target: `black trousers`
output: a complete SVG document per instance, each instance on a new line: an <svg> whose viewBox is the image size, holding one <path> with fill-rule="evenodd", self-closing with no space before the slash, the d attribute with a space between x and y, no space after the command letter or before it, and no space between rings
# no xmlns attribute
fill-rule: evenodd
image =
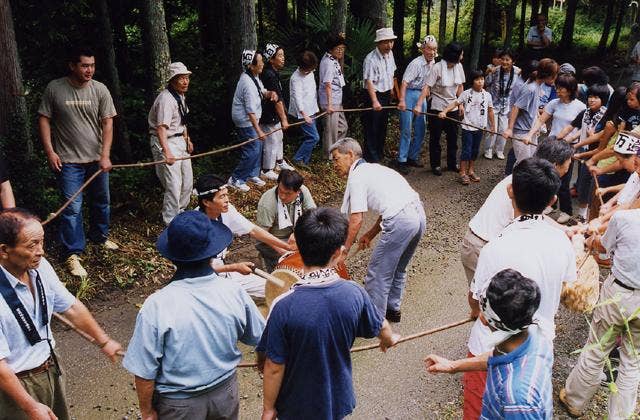
<svg viewBox="0 0 640 420"><path fill-rule="evenodd" d="M389 112L387 108L380 111L365 111L362 115L362 120L364 140L364 145L363 156L366 161L372 163L378 163L384 158L384 148L387 130ZM382 107L390 104L390 91L385 92L377 92L377 97ZM366 107L372 107L371 99L366 93Z"/></svg>
<svg viewBox="0 0 640 420"><path fill-rule="evenodd" d="M446 157L448 169L456 170L458 143L457 144L458 124L448 119L443 119L433 116L429 116L428 123L429 135L429 153L431 170L441 166L441 147L440 140L443 130L446 135L447 148ZM459 119L459 115L458 110L448 112L447 116L451 118ZM431 111L435 113L440 111Z"/></svg>
<svg viewBox="0 0 640 420"><path fill-rule="evenodd" d="M559 209L570 216L572 215L572 201L570 193L570 185L574 164L573 160L569 167L568 171L561 179L561 184L559 189L558 194Z"/></svg>

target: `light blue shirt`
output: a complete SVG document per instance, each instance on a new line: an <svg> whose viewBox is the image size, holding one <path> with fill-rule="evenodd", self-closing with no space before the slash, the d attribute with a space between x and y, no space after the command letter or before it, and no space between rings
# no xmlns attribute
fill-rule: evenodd
<svg viewBox="0 0 640 420"><path fill-rule="evenodd" d="M237 340L254 347L258 343L265 326L264 319L251 299L238 283L233 280L212 274L201 277L189 278L173 281L147 298L138 315L134 332L122 364L131 373L144 379L155 381L155 391L167 397L179 399L192 397L213 387L231 376L242 356L237 346Z"/></svg>
<svg viewBox="0 0 640 420"><path fill-rule="evenodd" d="M11 369L16 373L38 367L50 357L50 350L46 340L47 334L55 347L50 326L51 317L53 312L65 312L75 303L76 299L62 284L51 265L46 259L42 258L40 265L37 270L39 272L46 298L49 323L46 328L42 323L42 318L35 280L36 276L36 270L28 270L34 294L30 292L29 288L6 270L0 266L34 324L42 341L32 346L29 342L22 329L4 298L0 294L0 360L5 360Z"/></svg>
<svg viewBox="0 0 640 420"><path fill-rule="evenodd" d="M252 127L248 114L253 113L258 122L262 114L262 96L266 91L260 79L256 77L252 79L246 72L243 72L240 77L235 90L232 105L232 119L235 125L240 128ZM255 81L257 82L257 87Z"/></svg>

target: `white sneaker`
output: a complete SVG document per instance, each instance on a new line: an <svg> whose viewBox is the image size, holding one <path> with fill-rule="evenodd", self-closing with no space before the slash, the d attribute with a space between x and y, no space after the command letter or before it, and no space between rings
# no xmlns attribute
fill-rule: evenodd
<svg viewBox="0 0 640 420"><path fill-rule="evenodd" d="M505 158L505 156L503 152L496 152L496 157L501 160L504 160Z"/></svg>
<svg viewBox="0 0 640 420"><path fill-rule="evenodd" d="M570 220L571 216L563 212L560 212L560 214L556 220L559 224L564 224L568 222Z"/></svg>
<svg viewBox="0 0 640 420"><path fill-rule="evenodd" d="M71 275L77 277L87 277L88 274L84 267L81 265L79 255L73 254L68 257L66 261L67 267Z"/></svg>
<svg viewBox="0 0 640 420"><path fill-rule="evenodd" d="M108 239L103 243L102 242L102 247L107 250L117 250L119 249L119 245L118 245L114 242Z"/></svg>
<svg viewBox="0 0 640 420"><path fill-rule="evenodd" d="M257 177L252 177L248 179L247 178L247 182L250 182L260 187L266 185L266 182L264 181L260 178L256 176Z"/></svg>
<svg viewBox="0 0 640 420"><path fill-rule="evenodd" d="M250 188L246 183L239 180L236 180L231 177L227 180L227 185L232 188L238 190L242 192L246 192L250 191Z"/></svg>
<svg viewBox="0 0 640 420"><path fill-rule="evenodd" d="M295 170L295 168L287 163L287 162L283 160L282 162L277 164L277 167L281 170L285 169L288 170Z"/></svg>
<svg viewBox="0 0 640 420"><path fill-rule="evenodd" d="M266 172L262 171L261 174L261 176L268 180L275 181L277 181L278 177L278 173L277 175L274 170L270 170Z"/></svg>
<svg viewBox="0 0 640 420"><path fill-rule="evenodd" d="M493 152L490 150L489 150L485 152L484 155L485 158L491 160L493 157Z"/></svg>

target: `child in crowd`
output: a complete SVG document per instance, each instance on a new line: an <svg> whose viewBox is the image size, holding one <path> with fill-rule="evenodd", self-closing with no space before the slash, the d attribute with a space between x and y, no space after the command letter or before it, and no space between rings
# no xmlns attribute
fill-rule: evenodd
<svg viewBox="0 0 640 420"><path fill-rule="evenodd" d="M317 97L317 90L315 78L313 74L318 64L317 56L312 51L304 51L300 56L298 60L298 68L292 75L290 79L290 100L289 113L296 118L306 121L301 126L303 137L302 142L293 159L294 165L306 167L310 161L312 152L314 147L318 142L320 138L315 121L312 117L319 112Z"/></svg>
<svg viewBox="0 0 640 420"><path fill-rule="evenodd" d="M481 419L525 418L530 419L550 419L553 415L553 392L552 383L553 349L551 341L539 334L536 328L529 328L534 322L534 316L541 302L541 292L537 283L512 269L504 269L493 276L484 295L480 297L480 321L491 330L491 338L496 344L491 351L474 358L451 361L433 354L424 359L428 373L452 373L476 370L487 370L487 381L482 402Z"/></svg>
<svg viewBox="0 0 640 420"><path fill-rule="evenodd" d="M468 185L470 181L479 182L480 178L474 173L474 162L478 156L483 133L481 129L485 129L490 124L490 131L495 131L495 122L491 95L484 88L484 74L479 70L472 70L469 78L472 82L472 87L464 91L458 98L453 101L443 110L438 114L439 118L444 119L448 113L457 107L462 107L464 111L464 117L462 127L462 149L460 157L460 178L463 185Z"/></svg>
<svg viewBox="0 0 640 420"><path fill-rule="evenodd" d="M592 85L587 90L587 102L588 108L580 113L571 123L563 128L557 137L572 144L575 149L582 152L596 150L598 139L605 125L605 121L604 117L607 110L606 104L609 97L609 88L605 85ZM593 187L593 181L588 169L585 164L580 164L578 171L577 188L579 206L578 215L584 223L587 219L587 212ZM584 147L588 145L588 150Z"/></svg>

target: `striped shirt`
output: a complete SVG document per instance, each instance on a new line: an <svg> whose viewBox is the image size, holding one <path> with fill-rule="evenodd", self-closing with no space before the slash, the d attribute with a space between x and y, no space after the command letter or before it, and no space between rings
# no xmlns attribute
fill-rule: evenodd
<svg viewBox="0 0 640 420"><path fill-rule="evenodd" d="M551 419L553 414L552 385L553 348L551 342L536 334L533 327L529 336L525 342L512 352L504 355L493 356L488 359L488 365L487 380L483 400L481 419Z"/></svg>
<svg viewBox="0 0 640 420"><path fill-rule="evenodd" d="M377 92L385 92L390 91L393 87L393 79L396 66L392 50L386 55L381 54L377 47L365 57L363 65L363 87L366 87L366 80L370 80Z"/></svg>
<svg viewBox="0 0 640 420"><path fill-rule="evenodd" d="M404 72L403 81L407 83L407 89L418 89L420 90L424 87L426 78L435 63L434 59L428 63L422 54L411 61Z"/></svg>

